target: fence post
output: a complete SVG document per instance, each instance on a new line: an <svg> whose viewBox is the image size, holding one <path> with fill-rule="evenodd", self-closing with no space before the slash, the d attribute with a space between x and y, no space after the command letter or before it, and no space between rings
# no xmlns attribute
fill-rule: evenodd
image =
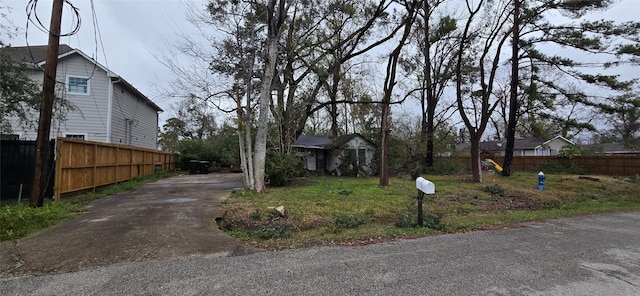
<svg viewBox="0 0 640 296"><path fill-rule="evenodd" d="M55 165L54 188L54 201L60 201L61 197L61 193L62 171L62 153L61 148L64 143L64 138L58 137L56 142L55 149L56 152L54 161Z"/></svg>

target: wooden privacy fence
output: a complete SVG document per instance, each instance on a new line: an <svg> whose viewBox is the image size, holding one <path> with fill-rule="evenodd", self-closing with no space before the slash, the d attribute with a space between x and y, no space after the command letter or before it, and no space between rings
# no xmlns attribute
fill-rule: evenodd
<svg viewBox="0 0 640 296"><path fill-rule="evenodd" d="M593 174L615 176L630 176L640 174L640 156L630 155L596 155L592 156L579 156L572 159L560 158L553 156L514 156L512 166L513 171L526 171L535 168L543 170L545 165L553 166L561 165L565 167L578 167L584 169L586 173ZM470 157L451 157L451 158L470 166ZM503 159L501 157L492 159L502 166Z"/></svg>
<svg viewBox="0 0 640 296"><path fill-rule="evenodd" d="M56 148L54 197L58 201L63 194L96 188L100 186L108 185L159 172L165 172L175 170L175 153L136 147L65 138L58 138Z"/></svg>

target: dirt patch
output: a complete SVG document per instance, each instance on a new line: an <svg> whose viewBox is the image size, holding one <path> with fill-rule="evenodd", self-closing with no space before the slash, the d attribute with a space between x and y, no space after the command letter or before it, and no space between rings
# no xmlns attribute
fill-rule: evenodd
<svg viewBox="0 0 640 296"><path fill-rule="evenodd" d="M69 272L120 263L131 262L167 260L188 257L220 257L246 254L258 251L227 235L218 229L215 219L223 215L223 211L219 206L220 202L227 197L233 189L242 186L240 174L212 174L210 175L187 175L177 176L144 185L138 189L108 197L94 202L87 206L87 211L72 219L41 232L14 242L5 242L0 245L0 276L7 276Z"/></svg>

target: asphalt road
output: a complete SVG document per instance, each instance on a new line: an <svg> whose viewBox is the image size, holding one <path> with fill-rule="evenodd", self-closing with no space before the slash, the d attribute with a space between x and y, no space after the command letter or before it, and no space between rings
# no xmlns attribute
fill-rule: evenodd
<svg viewBox="0 0 640 296"><path fill-rule="evenodd" d="M435 236L357 247L321 247L289 251L256 253L244 256L215 258L190 258L161 262L128 263L90 270L54 275L17 277L0 279L0 295L286 295L627 295L640 295L640 213L622 213L553 220L526 224L520 228Z"/></svg>

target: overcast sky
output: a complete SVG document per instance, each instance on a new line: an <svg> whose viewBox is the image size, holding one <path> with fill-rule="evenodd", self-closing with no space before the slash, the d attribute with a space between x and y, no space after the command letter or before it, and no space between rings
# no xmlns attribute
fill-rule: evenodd
<svg viewBox="0 0 640 296"><path fill-rule="evenodd" d="M178 39L178 33L192 33L195 39L198 35L193 27L186 19L185 1L179 0L94 0L96 18L100 33L98 37L93 22L91 3L89 0L69 0L78 8L82 22L78 35L62 38L60 42L79 49L128 81L165 110L161 117L161 122L173 114L169 107L171 100L162 97L156 89L156 85L168 84L173 74L154 57L158 52L157 47L169 44ZM617 21L639 20L640 0L616 0L617 4L611 9L605 12L592 14L591 19L612 18ZM12 9L9 17L17 27L25 29L27 21L26 7L29 0L0 0L4 5ZM27 33L27 38L22 34L9 41L14 46L35 45L46 45L48 36L30 23ZM51 12L52 0L39 0L37 14L43 23L48 27ZM63 32L69 31L73 21L71 8L66 4L63 13ZM194 5L204 8L206 0L186 0ZM101 45L101 41L104 46L104 52Z"/></svg>
<svg viewBox="0 0 640 296"><path fill-rule="evenodd" d="M169 106L170 100L162 97L156 89L156 85L162 85L171 79L172 73L153 57L158 54L156 48L176 39L179 32L193 32L194 38L198 37L195 30L185 19L186 12L183 1L173 0L95 0L94 4L99 34L94 29L91 2L87 0L70 0L79 10L81 21L80 31L74 36L61 38L60 43L79 49L129 82L166 111L161 116L161 120L165 120L172 112ZM9 41L12 46L39 45L47 45L48 36L30 23L26 34L21 34ZM29 0L0 0L4 5L11 8L10 18L14 25L24 30L27 22L26 6ZM39 0L37 8L38 17L48 28L53 0ZM69 6L64 4L62 32L68 32L74 22L73 14ZM188 1L202 7L206 1Z"/></svg>

